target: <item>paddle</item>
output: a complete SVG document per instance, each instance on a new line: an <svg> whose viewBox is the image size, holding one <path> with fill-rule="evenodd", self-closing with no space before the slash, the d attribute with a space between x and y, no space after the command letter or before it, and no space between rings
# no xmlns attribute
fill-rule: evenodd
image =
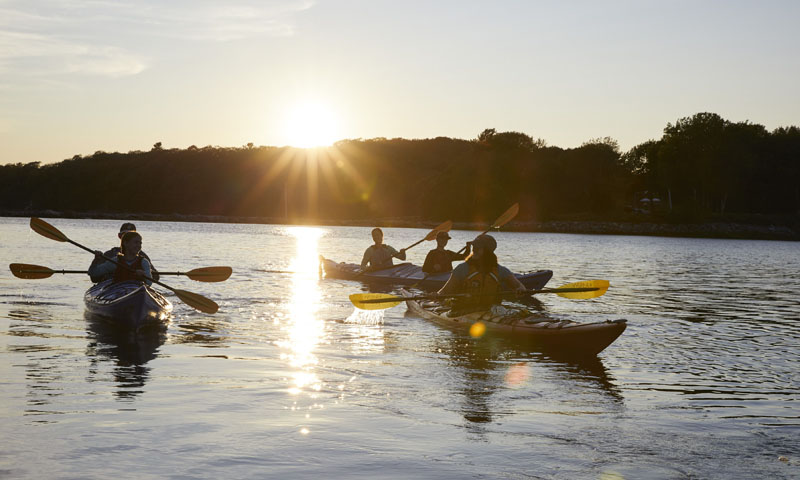
<svg viewBox="0 0 800 480"><path fill-rule="evenodd" d="M557 288L549 288L534 290L528 290L519 294L513 291L502 292L498 295L519 296L547 293L553 293L564 298L577 299L588 299L603 296L611 284L606 280L590 280L567 284ZM353 294L349 297L354 306L363 310L377 310L390 308L408 300L435 300L440 299L473 296L469 294L453 294L443 295L433 294L408 297L377 293L365 293L363 294Z"/></svg>
<svg viewBox="0 0 800 480"><path fill-rule="evenodd" d="M488 233L490 230L502 227L516 216L519 210L519 204L515 203L505 212L499 217L496 220L490 227L479 235L478 236ZM410 287L414 288L427 280L428 277L432 275L445 272L427 272L423 278ZM458 256L463 253L467 247L466 245L457 252Z"/></svg>
<svg viewBox="0 0 800 480"><path fill-rule="evenodd" d="M406 251L411 248L425 241L430 241L434 240L439 232L449 232L452 227L452 221L448 220L449 221L444 222L429 232L426 237L413 244L405 249Z"/></svg>
<svg viewBox="0 0 800 480"><path fill-rule="evenodd" d="M44 266L28 264L12 263L9 267L13 275L19 278L26 279L41 279L48 278L54 274L88 274L88 272L83 270L54 270ZM217 266L213 267L206 267L194 269L187 272L157 272L161 275L185 275L194 280L204 282L220 282L229 278L232 272L231 267L223 266Z"/></svg>
<svg viewBox="0 0 800 480"><path fill-rule="evenodd" d="M494 222L488 229L484 231L477 236L483 235L487 233L493 229L497 229L501 227L510 221L518 214L519 208L519 204L515 203ZM460 254L468 247L464 246L456 253Z"/></svg>
<svg viewBox="0 0 800 480"><path fill-rule="evenodd" d="M178 298L190 306L204 313L216 313L219 307L215 302L201 295L187 291L173 288L161 282L145 276L146 279L174 292ZM68 242L94 255L94 251L70 239L55 227L44 221L36 217L32 217L30 221L31 228L37 233L47 238L60 242ZM119 267L130 268L104 256L105 259L113 263Z"/></svg>

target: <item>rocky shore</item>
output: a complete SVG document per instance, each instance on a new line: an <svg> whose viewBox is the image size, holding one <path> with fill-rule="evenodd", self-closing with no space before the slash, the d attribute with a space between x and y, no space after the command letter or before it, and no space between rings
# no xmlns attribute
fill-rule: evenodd
<svg viewBox="0 0 800 480"><path fill-rule="evenodd" d="M553 221L549 222L523 223L513 226L513 230L522 231L560 233L600 234L609 235L636 235L705 238L748 239L783 240L800 241L800 229L797 225L755 224L749 224L730 222L718 222L683 224L643 222L639 223L627 222L572 221Z"/></svg>
<svg viewBox="0 0 800 480"><path fill-rule="evenodd" d="M503 231L613 235L631 235L708 238L778 240L800 241L800 216L776 218L757 218L752 221L719 221L688 223L677 223L646 221L561 220L538 222L514 220L503 227ZM156 221L175 221L221 223L279 224L297 224L343 226L373 226L419 228L432 228L439 224L416 217L399 217L364 220L330 220L315 222L288 222L283 218L257 217L235 217L173 214L169 215L132 213L120 214L44 210L40 211L0 211L0 216L12 217L79 218ZM481 231L486 228L485 224L454 222L453 229Z"/></svg>

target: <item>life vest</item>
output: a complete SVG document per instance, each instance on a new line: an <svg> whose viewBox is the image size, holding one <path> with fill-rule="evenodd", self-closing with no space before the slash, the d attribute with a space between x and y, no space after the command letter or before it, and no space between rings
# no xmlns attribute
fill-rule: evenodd
<svg viewBox="0 0 800 480"><path fill-rule="evenodd" d="M462 292L472 295L465 298L464 302L458 302L463 305L480 306L490 306L496 302L501 285L499 277L499 270L496 264L489 273L483 274L480 272L478 266L468 262L469 267L469 271L462 287Z"/></svg>
<svg viewBox="0 0 800 480"><path fill-rule="evenodd" d="M143 256L138 255L132 264L128 264L124 259L123 255L119 254L116 258L118 264L113 275L113 282L119 282L133 280L141 281L142 278L137 277L136 270L143 270L142 263ZM130 268L125 268L126 265Z"/></svg>

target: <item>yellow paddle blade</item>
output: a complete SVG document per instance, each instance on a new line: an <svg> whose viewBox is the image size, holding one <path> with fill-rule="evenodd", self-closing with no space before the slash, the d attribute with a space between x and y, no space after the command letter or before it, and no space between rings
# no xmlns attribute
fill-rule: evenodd
<svg viewBox="0 0 800 480"><path fill-rule="evenodd" d="M212 267L206 267L194 269L185 273L190 279L203 282L219 282L227 280L232 275L232 268L228 266L216 266Z"/></svg>
<svg viewBox="0 0 800 480"><path fill-rule="evenodd" d="M40 279L47 278L53 275L54 271L47 267L29 264L11 263L9 267L13 275L19 278L26 279Z"/></svg>
<svg viewBox="0 0 800 480"><path fill-rule="evenodd" d="M362 294L353 294L349 297L354 306L363 310L378 310L390 308L403 302L405 298L393 295L377 293L364 293ZM372 302L364 302L369 299Z"/></svg>
<svg viewBox="0 0 800 480"><path fill-rule="evenodd" d="M426 241L430 241L434 240L440 231L447 232L451 231L452 225L452 221L448 220L429 232L425 238Z"/></svg>
<svg viewBox="0 0 800 480"><path fill-rule="evenodd" d="M607 280L586 280L563 285L561 287L551 290L552 293L555 293L559 296L572 299L586 299L595 298L604 295L610 286L610 282ZM576 292L559 292L560 289L595 289L590 291Z"/></svg>
<svg viewBox="0 0 800 480"><path fill-rule="evenodd" d="M452 228L453 223L451 220L447 220L449 221L444 222L435 229L435 230L445 232L449 232Z"/></svg>
<svg viewBox="0 0 800 480"><path fill-rule="evenodd" d="M202 312L212 314L218 311L219 307L215 302L201 295L183 290L176 289L172 289L178 298L190 306Z"/></svg>
<svg viewBox="0 0 800 480"><path fill-rule="evenodd" d="M68 238L63 233L53 226L43 220L33 216L30 221L30 226L34 231L43 236L59 242L67 242Z"/></svg>
<svg viewBox="0 0 800 480"><path fill-rule="evenodd" d="M502 215L495 221L491 228L499 228L507 223L511 220L518 214L519 209L519 205L520 204L516 203L511 207Z"/></svg>

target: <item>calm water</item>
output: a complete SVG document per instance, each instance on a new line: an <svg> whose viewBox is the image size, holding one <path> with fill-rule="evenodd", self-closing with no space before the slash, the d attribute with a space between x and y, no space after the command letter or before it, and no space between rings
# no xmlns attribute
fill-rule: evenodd
<svg viewBox="0 0 800 480"><path fill-rule="evenodd" d="M431 478L561 478L565 479L800 478L800 243L518 233L498 233L500 262L519 272L549 267L555 272L551 285L604 277L613 285L605 296L584 302L542 295L543 308L554 315L580 320L628 318L629 329L595 360L572 364L499 341L472 340L406 314L403 304L375 315L356 314L347 296L364 288L355 282L317 279L317 255L355 263L370 242L368 228L137 222L147 252L161 270L186 270L204 266L231 265L235 274L225 283L199 283L180 277L163 277L164 283L213 298L221 307L218 315L199 314L170 294L176 313L165 334L133 338L115 333L84 317L82 296L90 281L82 275L58 275L42 280L17 280L7 269L8 262L33 263L57 269L85 269L92 257L75 246L46 239L28 229L28 219L0 219L0 379L0 478L9 478ZM119 221L47 220L73 240L95 249L114 245ZM386 229L386 242L400 249L422 239L428 230ZM430 242L409 250L409 260L421 264ZM454 231L450 247L459 247L476 232Z"/></svg>

